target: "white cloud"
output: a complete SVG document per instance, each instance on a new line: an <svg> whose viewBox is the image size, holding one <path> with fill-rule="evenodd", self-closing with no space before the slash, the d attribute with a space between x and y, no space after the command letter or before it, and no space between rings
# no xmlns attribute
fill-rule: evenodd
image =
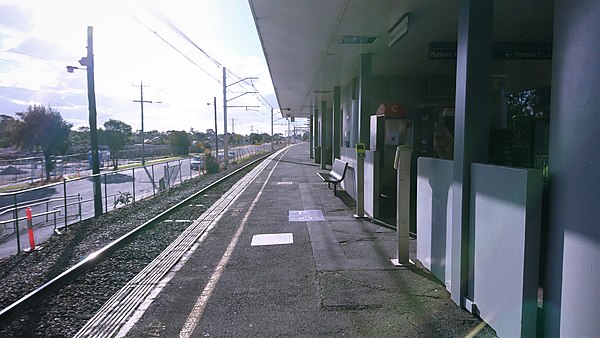
<svg viewBox="0 0 600 338"><path fill-rule="evenodd" d="M271 105L275 105L272 85L247 2L243 0L164 1L41 1L3 0L2 6L21 16L22 21L0 21L0 99L0 113L14 113L14 105L23 105L22 112L32 103L48 104L58 109L66 120L78 127L87 124L87 84L85 72L66 73L65 65L79 66L77 61L86 54L87 26L94 26L95 87L99 125L112 118L127 122L135 130L140 128L140 104L132 101L140 99L139 81L144 81L144 100L162 101L162 104L144 104L144 122L146 130L202 130L214 128L214 106L205 104L217 96L218 130L223 131L221 71L209 58L169 27L167 19L205 52L240 77L259 77L252 82ZM270 133L270 109L261 106L258 112L237 108L228 108L228 117L237 120L227 130L245 134L253 130ZM230 101L230 105L262 105L254 95L245 95L238 99ZM228 88L237 93L254 90L250 85L235 85ZM278 126L274 132L283 132L284 128ZM233 78L227 78L229 84L238 80ZM21 88L17 92L6 88ZM178 51L167 44L163 39L174 46ZM238 94L228 93L230 98ZM180 54L190 58L196 65Z"/></svg>

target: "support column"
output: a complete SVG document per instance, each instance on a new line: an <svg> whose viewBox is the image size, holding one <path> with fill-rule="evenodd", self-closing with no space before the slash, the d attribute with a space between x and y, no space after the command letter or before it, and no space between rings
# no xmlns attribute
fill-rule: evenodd
<svg viewBox="0 0 600 338"><path fill-rule="evenodd" d="M320 119L321 121L320 115L318 109L314 109L313 111L314 121L313 119L314 127L314 137L315 159L315 163L321 163L321 141L320 126L321 124Z"/></svg>
<svg viewBox="0 0 600 338"><path fill-rule="evenodd" d="M341 99L341 87L335 85L333 95L333 128L332 133L333 137L332 144L332 164L336 158L340 159L340 151L342 144L342 122Z"/></svg>
<svg viewBox="0 0 600 338"><path fill-rule="evenodd" d="M599 201L600 183L600 153L598 149L598 136L600 132L600 97L598 93L598 80L600 76L600 37L598 33L600 16L600 2L585 0L554 0L554 26L552 71L549 162L550 180L548 245L545 276L544 301L544 337L600 337L600 214Z"/></svg>
<svg viewBox="0 0 600 338"><path fill-rule="evenodd" d="M325 169L331 157L331 131L331 112L327 108L327 101L321 101L321 115L322 125L320 129L321 131L321 169Z"/></svg>
<svg viewBox="0 0 600 338"><path fill-rule="evenodd" d="M463 299L472 295L469 284L472 279L472 265L469 258L471 243L469 242L470 234L469 218L470 214L470 180L472 163L486 163L488 155L489 131L491 54L493 13L493 0L460 0L459 7L457 65L455 117L455 131L453 173L453 195L452 206L450 291L452 300L459 305L464 305Z"/></svg>
<svg viewBox="0 0 600 338"><path fill-rule="evenodd" d="M372 79L372 54L361 54L358 95L359 104L358 117L358 142L365 144L367 149L369 149L370 137L370 115L372 114L370 104L370 99L371 93L370 91Z"/></svg>
<svg viewBox="0 0 600 338"><path fill-rule="evenodd" d="M309 148L310 158L313 159L314 159L314 149L315 145L314 138L313 119L315 117L311 114L309 118Z"/></svg>

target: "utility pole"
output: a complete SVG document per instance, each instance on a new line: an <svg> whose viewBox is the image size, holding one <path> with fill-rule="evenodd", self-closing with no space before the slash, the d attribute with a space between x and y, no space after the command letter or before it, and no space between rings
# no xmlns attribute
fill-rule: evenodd
<svg viewBox="0 0 600 338"><path fill-rule="evenodd" d="M88 88L90 137L92 156L93 191L94 197L94 204L95 218L103 214L102 197L100 176L98 144L97 129L97 116L95 95L94 72L93 39L93 27L89 26L87 28L87 56L84 62L80 61L80 64L86 65Z"/></svg>
<svg viewBox="0 0 600 338"><path fill-rule="evenodd" d="M223 139L224 146L223 144L224 152L224 165L225 169L227 168L228 164L228 147L227 124L227 103L226 92L227 88L226 81L226 67L223 67L223 96L224 118L224 141ZM217 152L217 156L218 158L218 154Z"/></svg>
<svg viewBox="0 0 600 338"><path fill-rule="evenodd" d="M235 119L233 118L231 118L232 134L236 133L235 132L234 130L235 124Z"/></svg>
<svg viewBox="0 0 600 338"><path fill-rule="evenodd" d="M273 142L274 144L273 136L274 138L273 129L273 107L271 107L271 149L272 153L274 151L274 147Z"/></svg>
<svg viewBox="0 0 600 338"><path fill-rule="evenodd" d="M138 102L140 103L141 111L141 126L142 158L142 166L145 166L145 144L144 125L144 103L153 103L153 101L146 100L145 102L143 99L143 90L144 86L142 81L140 81L140 100L133 100L133 102ZM157 103L163 103L161 102L154 102ZM137 85L132 85L135 86Z"/></svg>
<svg viewBox="0 0 600 338"><path fill-rule="evenodd" d="M226 95L227 87L249 79L257 79L251 77L242 79L238 81L231 84L227 85L226 78L226 67L223 67L223 98L224 120L224 167L227 168L228 162L228 146L227 123L227 102L249 93L258 93L256 92L246 92L239 95L228 100ZM246 108L249 106L245 106Z"/></svg>

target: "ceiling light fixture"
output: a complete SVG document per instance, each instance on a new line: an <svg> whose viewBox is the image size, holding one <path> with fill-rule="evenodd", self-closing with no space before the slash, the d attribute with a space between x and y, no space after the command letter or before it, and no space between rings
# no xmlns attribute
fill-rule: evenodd
<svg viewBox="0 0 600 338"><path fill-rule="evenodd" d="M375 36L342 36L340 40L340 44L370 44L374 43L377 39L377 37Z"/></svg>

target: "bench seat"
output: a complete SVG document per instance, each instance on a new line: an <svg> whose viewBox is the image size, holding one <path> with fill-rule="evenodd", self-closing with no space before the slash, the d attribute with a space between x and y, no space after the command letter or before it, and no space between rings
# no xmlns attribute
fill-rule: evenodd
<svg viewBox="0 0 600 338"><path fill-rule="evenodd" d="M345 174L347 169L348 163L344 161L338 160L340 159L335 159L333 166L331 171L327 173L317 173L323 181L328 183L328 188L330 188L330 184L334 184L334 195L337 196L337 185L344 180Z"/></svg>

